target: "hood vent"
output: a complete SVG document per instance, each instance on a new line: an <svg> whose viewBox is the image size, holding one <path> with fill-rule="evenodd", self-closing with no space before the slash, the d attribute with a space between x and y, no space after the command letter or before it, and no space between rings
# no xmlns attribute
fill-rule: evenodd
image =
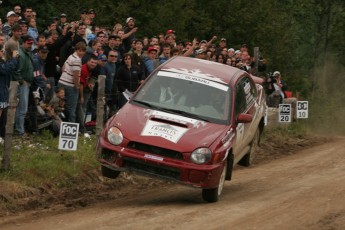
<svg viewBox="0 0 345 230"><path fill-rule="evenodd" d="M189 128L188 127L187 123L181 123L177 121L170 120L162 118L152 117L150 120L163 123L172 125L185 128Z"/></svg>

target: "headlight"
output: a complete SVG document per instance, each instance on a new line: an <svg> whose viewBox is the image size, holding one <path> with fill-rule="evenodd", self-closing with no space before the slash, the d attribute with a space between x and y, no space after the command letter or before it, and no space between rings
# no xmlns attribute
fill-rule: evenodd
<svg viewBox="0 0 345 230"><path fill-rule="evenodd" d="M109 142L113 144L113 145L117 145L121 144L123 140L123 136L121 132L118 128L115 127L111 127L108 131L107 136L107 140L108 138Z"/></svg>
<svg viewBox="0 0 345 230"><path fill-rule="evenodd" d="M208 162L211 158L212 153L211 153L210 149L206 148L201 148L194 150L191 155L191 161L197 164L202 164Z"/></svg>

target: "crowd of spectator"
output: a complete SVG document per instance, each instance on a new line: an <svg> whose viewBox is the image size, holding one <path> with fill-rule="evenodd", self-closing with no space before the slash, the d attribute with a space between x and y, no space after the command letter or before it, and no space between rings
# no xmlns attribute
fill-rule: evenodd
<svg viewBox="0 0 345 230"><path fill-rule="evenodd" d="M129 97L153 70L173 56L180 55L214 61L242 69L252 73L255 61L248 51L248 47L245 43L237 49L229 47L227 39L214 36L209 40L203 40L179 41L176 32L171 29L152 37L137 37L136 20L132 17L128 17L123 24L118 23L108 28L95 24L97 16L95 9L81 10L79 18L71 20L63 11L58 18L53 18L45 28L38 28L36 23L37 15L34 8L15 5L6 15L6 22L0 25L0 117L1 138L5 136L6 112L8 105L8 94L9 80L18 81L19 85L18 93L19 103L16 111L15 124L15 133L21 136L31 133L39 133L38 126L38 119L39 115L47 116L53 120L51 131L58 134L60 121L76 122L80 123L80 133L86 132L85 125L85 116L90 112L95 119L97 90L94 91L98 75L106 75L105 93L108 112L112 114L124 105ZM265 60L260 59L261 68L265 68ZM38 107L43 108L43 112Z"/></svg>

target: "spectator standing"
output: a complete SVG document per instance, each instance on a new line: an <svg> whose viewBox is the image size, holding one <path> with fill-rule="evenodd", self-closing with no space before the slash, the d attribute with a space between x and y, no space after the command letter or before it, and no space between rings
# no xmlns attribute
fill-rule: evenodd
<svg viewBox="0 0 345 230"><path fill-rule="evenodd" d="M34 55L37 54L39 48L43 46L46 46L46 38L44 34L39 34L37 38L36 48L32 51Z"/></svg>
<svg viewBox="0 0 345 230"><path fill-rule="evenodd" d="M87 108L88 101L90 97L92 90L93 92L95 80L92 79L92 72L91 72L97 65L97 56L93 55L90 56L89 56L87 61L85 65L84 63L81 68L80 79L79 97L79 101L77 107L77 121L79 124L79 131L82 133L86 132L85 131L85 116Z"/></svg>
<svg viewBox="0 0 345 230"><path fill-rule="evenodd" d="M37 46L37 42L38 36L39 35L37 27L36 20L35 18L29 18L28 21L28 30L27 34L33 38L34 39L34 43L33 48L34 50Z"/></svg>
<svg viewBox="0 0 345 230"><path fill-rule="evenodd" d="M108 38L108 44L107 44L103 46L104 53L107 57L110 50L115 50L117 51L119 56L118 60L121 60L123 53L123 51L121 45L122 42L121 37L120 37L117 35L110 35ZM120 61L119 62L120 64Z"/></svg>
<svg viewBox="0 0 345 230"><path fill-rule="evenodd" d="M117 67L118 51L114 50L110 50L108 55L108 59L104 67L104 75L106 76L105 85L105 91L106 103L109 108L109 113L111 114L117 110L118 106L118 90L116 84L114 84L117 71Z"/></svg>
<svg viewBox="0 0 345 230"><path fill-rule="evenodd" d="M14 11L9 11L6 16L7 20L3 25L2 30L2 32L5 36L5 41L6 41L10 38L10 34L12 30L12 26L15 24L15 20L16 14Z"/></svg>
<svg viewBox="0 0 345 230"><path fill-rule="evenodd" d="M25 8L24 15L23 14L24 17L22 18L26 20L31 17L32 15L33 10L32 7L29 6Z"/></svg>
<svg viewBox="0 0 345 230"><path fill-rule="evenodd" d="M16 14L21 16L22 14L22 9L20 5L19 4L15 4L13 10Z"/></svg>
<svg viewBox="0 0 345 230"><path fill-rule="evenodd" d="M16 110L15 119L15 129L17 134L22 135L25 133L25 126L24 128L25 117L28 109L29 97L30 87L33 81L34 77L33 58L31 50L34 41L32 37L27 35L22 37L22 44L19 49L19 67L15 72L13 76L14 80L18 81L19 85L18 92L19 98L19 102Z"/></svg>
<svg viewBox="0 0 345 230"><path fill-rule="evenodd" d="M73 48L78 42L84 42L86 46L87 45L86 30L86 24L85 26L82 22L81 24L79 24L78 28L73 40L72 44Z"/></svg>
<svg viewBox="0 0 345 230"><path fill-rule="evenodd" d="M28 115L29 123L29 127L27 127L28 131L32 133L38 133L38 128L37 115L38 117L37 103L45 103L45 97L47 90L52 87L47 81L47 79L44 74L45 62L48 52L48 48L45 46L41 46L38 50L37 54L33 56L34 77L33 82L30 88L29 98ZM35 98L33 92L37 92L39 97L39 101Z"/></svg>
<svg viewBox="0 0 345 230"><path fill-rule="evenodd" d="M217 55L221 53L224 48L227 48L227 42L226 38L221 38L219 42L218 46L216 50L216 53Z"/></svg>
<svg viewBox="0 0 345 230"><path fill-rule="evenodd" d="M102 46L106 45L106 35L103 31L99 31L97 34L97 38L96 38L98 42L100 42Z"/></svg>
<svg viewBox="0 0 345 230"><path fill-rule="evenodd" d="M6 60L10 60L12 57L13 51L15 50L19 50L19 41L21 37L22 33L22 28L20 27L21 26L17 24L13 26L12 31L12 36L5 44L5 58Z"/></svg>
<svg viewBox="0 0 345 230"><path fill-rule="evenodd" d="M74 53L68 57L63 67L63 72L58 83L58 87L63 87L65 91L65 97L66 101L65 106L65 110L66 120L69 122L76 122L76 110L78 102L79 97L80 79L81 63L81 59L86 51L86 46L84 42L80 42L76 44Z"/></svg>
<svg viewBox="0 0 345 230"><path fill-rule="evenodd" d="M266 81L266 85L267 103L269 107L277 107L282 103L291 104L293 109L297 108L296 107L297 99L293 97L287 98L287 96L286 92L288 88L287 84L283 79L282 81L281 75L279 71L275 71L272 76L269 77Z"/></svg>
<svg viewBox="0 0 345 230"><path fill-rule="evenodd" d="M139 67L135 65L133 65L132 60L133 60L131 55L127 53L123 55L123 58L121 64L118 71L117 85L120 92L119 107L120 108L124 105L133 94L139 86L142 79L142 74L140 71Z"/></svg>
<svg viewBox="0 0 345 230"><path fill-rule="evenodd" d="M4 46L5 44L5 38L3 34L1 32L0 35L0 45Z"/></svg>
<svg viewBox="0 0 345 230"><path fill-rule="evenodd" d="M127 53L131 48L132 40L135 39L135 33L136 33L138 29L135 25L135 19L132 17L128 17L126 20L126 25L124 28L124 33L125 33L122 37L124 48L124 52Z"/></svg>
<svg viewBox="0 0 345 230"><path fill-rule="evenodd" d="M151 74L154 70L155 69L159 66L159 60L157 58L157 49L153 47L149 47L147 51L147 56L146 56L143 58L145 67L145 78Z"/></svg>
<svg viewBox="0 0 345 230"><path fill-rule="evenodd" d="M4 60L4 52L3 45L0 44L0 142L3 142L3 139L5 135L6 119L7 115L7 111L9 96L9 86L11 77L11 73L12 73L17 69L18 65L18 50L13 51L12 56L12 58L7 61Z"/></svg>
<svg viewBox="0 0 345 230"><path fill-rule="evenodd" d="M170 58L171 58L172 54L171 56L171 44L169 43L165 43L163 46L163 51L161 55L159 57L159 64L161 64L165 62Z"/></svg>
<svg viewBox="0 0 345 230"><path fill-rule="evenodd" d="M59 63L58 60L59 53L62 46L69 40L70 40L75 31L79 24L75 23L66 34L65 36L59 38L58 32L55 30L51 31L51 32L47 40L46 45L48 48L49 52L46 61L45 70L45 74L48 79L49 82L52 86L56 86L61 74L58 70L57 67ZM54 87L52 87L48 95L48 100L50 100L52 96L54 91Z"/></svg>
<svg viewBox="0 0 345 230"><path fill-rule="evenodd" d="M60 16L59 22L57 24L57 29L60 31L62 31L64 25L67 24L67 15L65 13L61 13Z"/></svg>
<svg viewBox="0 0 345 230"><path fill-rule="evenodd" d="M22 30L22 36L27 35L28 35L28 26L26 22L26 20L22 20L24 19L20 20L19 20L18 24L21 26Z"/></svg>
<svg viewBox="0 0 345 230"><path fill-rule="evenodd" d="M144 72L145 70L143 59L143 41L139 39L135 39L135 48L132 54L133 62L133 64L138 66L141 70L141 72Z"/></svg>

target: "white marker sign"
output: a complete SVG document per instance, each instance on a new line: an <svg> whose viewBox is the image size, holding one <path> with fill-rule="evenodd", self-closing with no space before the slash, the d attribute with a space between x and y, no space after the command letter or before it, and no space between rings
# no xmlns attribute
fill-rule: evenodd
<svg viewBox="0 0 345 230"><path fill-rule="evenodd" d="M303 119L308 118L308 101L297 101L297 108L296 112L297 114L296 113L297 117L296 115L297 118L301 118Z"/></svg>
<svg viewBox="0 0 345 230"><path fill-rule="evenodd" d="M62 122L60 127L59 144L58 149L63 150L77 150L78 137L79 127L79 123Z"/></svg>
<svg viewBox="0 0 345 230"><path fill-rule="evenodd" d="M279 122L291 122L291 104L279 104Z"/></svg>

